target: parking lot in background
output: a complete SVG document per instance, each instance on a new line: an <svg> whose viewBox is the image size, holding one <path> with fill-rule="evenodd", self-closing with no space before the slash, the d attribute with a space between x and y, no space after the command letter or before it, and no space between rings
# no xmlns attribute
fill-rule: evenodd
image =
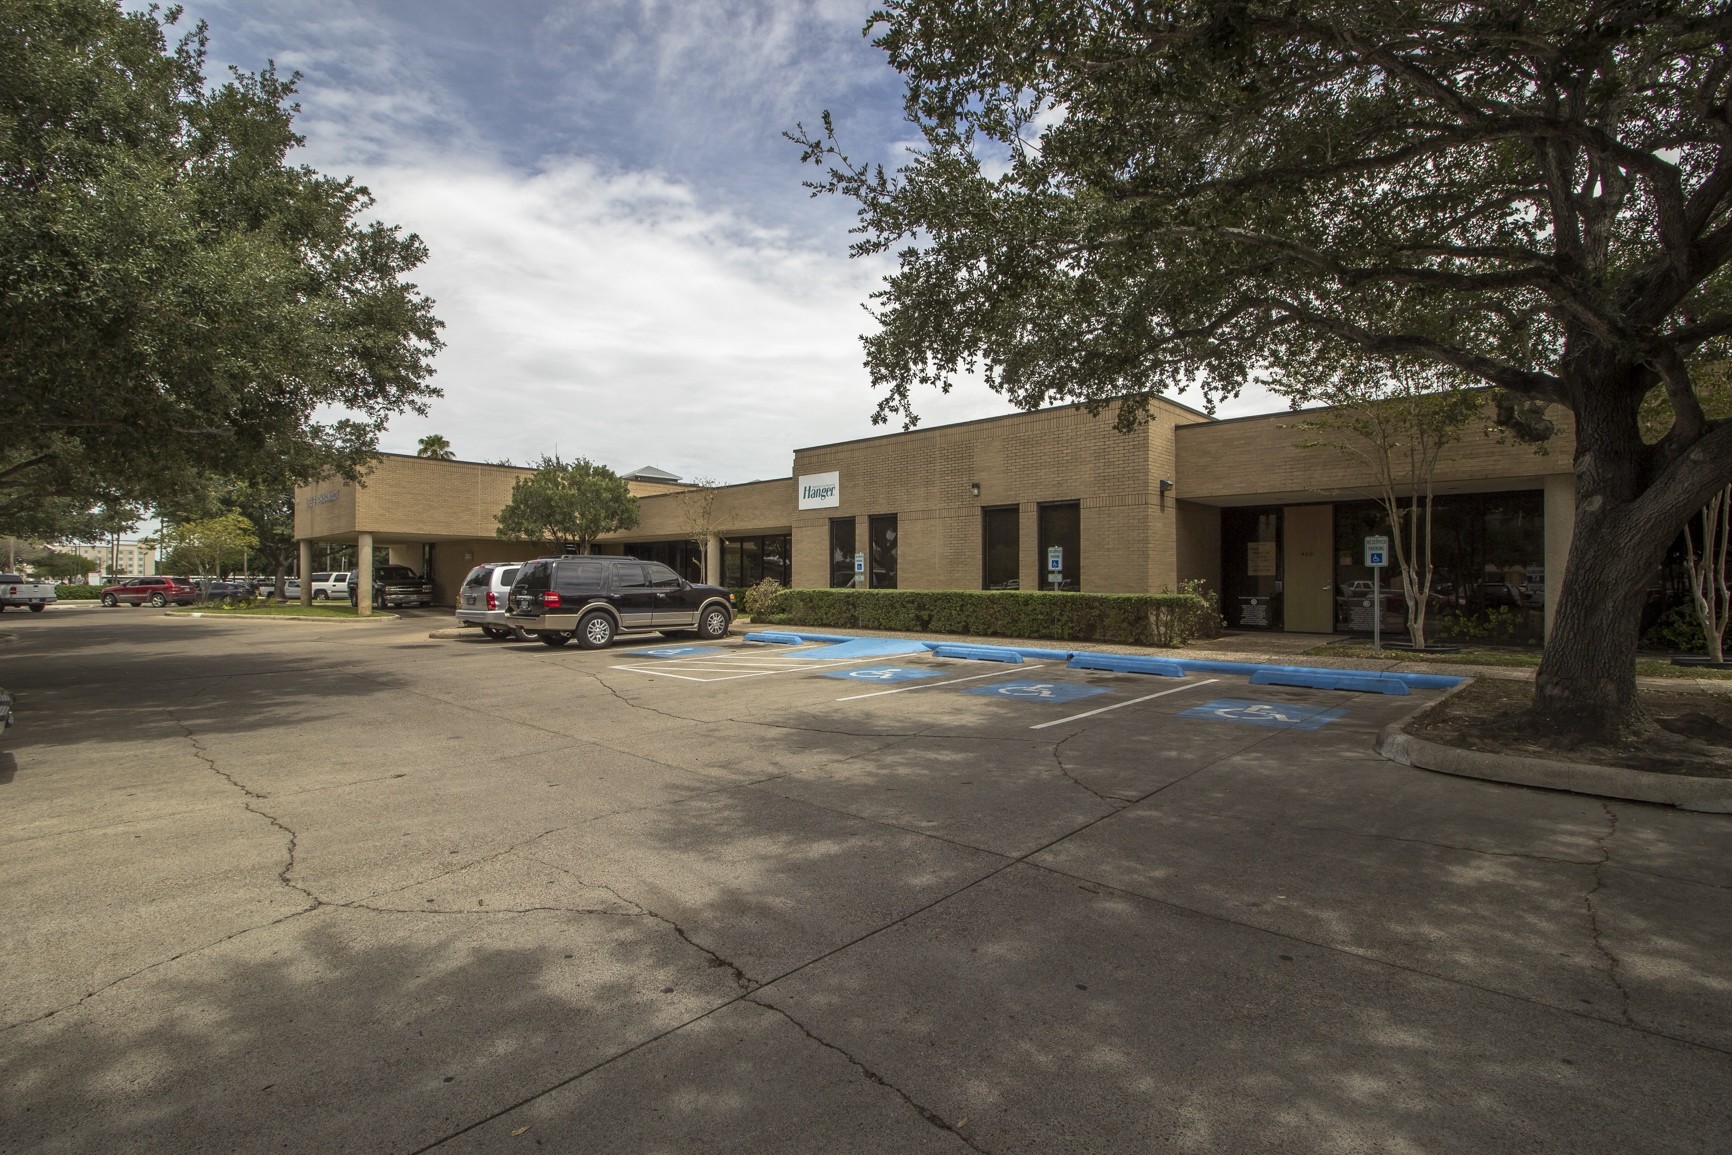
<svg viewBox="0 0 1732 1155"><path fill-rule="evenodd" d="M0 680L18 696L20 725L0 741L0 877L9 906L0 1022L0 1150L236 1150L1245 1151L1713 1151L1732 1126L1732 819L1439 776L1382 761L1371 748L1378 730L1436 699L1261 685L1227 673L1173 678L936 657L928 652L647 639L600 651L427 635L444 616L335 627L59 610L6 625Z"/></svg>

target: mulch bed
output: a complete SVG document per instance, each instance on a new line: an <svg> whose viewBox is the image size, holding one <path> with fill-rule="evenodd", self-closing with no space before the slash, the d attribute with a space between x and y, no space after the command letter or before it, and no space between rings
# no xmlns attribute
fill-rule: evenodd
<svg viewBox="0 0 1732 1155"><path fill-rule="evenodd" d="M1642 720L1632 738L1619 744L1592 743L1568 744L1527 731L1521 716L1532 702L1532 684L1524 681L1480 678L1408 722L1404 729L1415 737L1470 750L1621 767L1658 773L1732 779L1732 695L1707 691L1638 688L1638 699Z"/></svg>

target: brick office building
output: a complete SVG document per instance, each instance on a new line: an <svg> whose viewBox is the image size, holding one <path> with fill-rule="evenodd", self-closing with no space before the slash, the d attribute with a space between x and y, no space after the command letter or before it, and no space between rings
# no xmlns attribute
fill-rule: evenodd
<svg viewBox="0 0 1732 1155"><path fill-rule="evenodd" d="M652 470L627 476L640 501L641 526L602 540L599 550L661 560L696 580L707 556L711 578L738 587L768 576L800 587L857 584L883 588L1005 588L1151 593L1201 578L1220 591L1231 626L1323 632L1369 628L1368 571L1359 566L1359 539L1381 528L1372 476L1336 451L1298 446L1306 437L1290 413L1222 420L1158 398L1147 422L1130 434L1115 431L1110 413L1097 416L1069 406L799 449L791 477L722 487L714 495L707 541L696 541L687 488ZM1500 608L1550 626L1545 576L1561 574L1573 521L1572 441L1567 422L1544 454L1474 431L1444 451L1437 473L1440 599L1459 607ZM450 605L465 572L480 561L521 559L552 546L499 541L493 522L523 468L386 455L362 487L330 482L297 491L296 522L304 572L313 568L316 549L389 550L390 560L431 573L439 602ZM1385 605L1386 624L1400 619Z"/></svg>

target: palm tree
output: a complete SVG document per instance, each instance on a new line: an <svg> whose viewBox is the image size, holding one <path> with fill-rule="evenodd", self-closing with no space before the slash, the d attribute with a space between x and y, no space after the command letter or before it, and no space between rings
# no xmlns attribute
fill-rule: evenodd
<svg viewBox="0 0 1732 1155"><path fill-rule="evenodd" d="M451 460L455 458L455 454L446 438L437 434L430 434L421 438L418 444L417 456L440 460Z"/></svg>

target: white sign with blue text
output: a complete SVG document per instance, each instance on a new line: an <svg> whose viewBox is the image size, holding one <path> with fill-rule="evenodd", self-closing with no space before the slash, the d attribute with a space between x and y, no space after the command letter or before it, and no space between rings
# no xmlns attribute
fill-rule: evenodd
<svg viewBox="0 0 1732 1155"><path fill-rule="evenodd" d="M839 470L831 472L799 476L797 483L798 508L802 510L839 507Z"/></svg>
<svg viewBox="0 0 1732 1155"><path fill-rule="evenodd" d="M1364 566L1371 568L1382 568L1388 566L1389 540L1387 536L1367 536L1364 540L1365 557Z"/></svg>

